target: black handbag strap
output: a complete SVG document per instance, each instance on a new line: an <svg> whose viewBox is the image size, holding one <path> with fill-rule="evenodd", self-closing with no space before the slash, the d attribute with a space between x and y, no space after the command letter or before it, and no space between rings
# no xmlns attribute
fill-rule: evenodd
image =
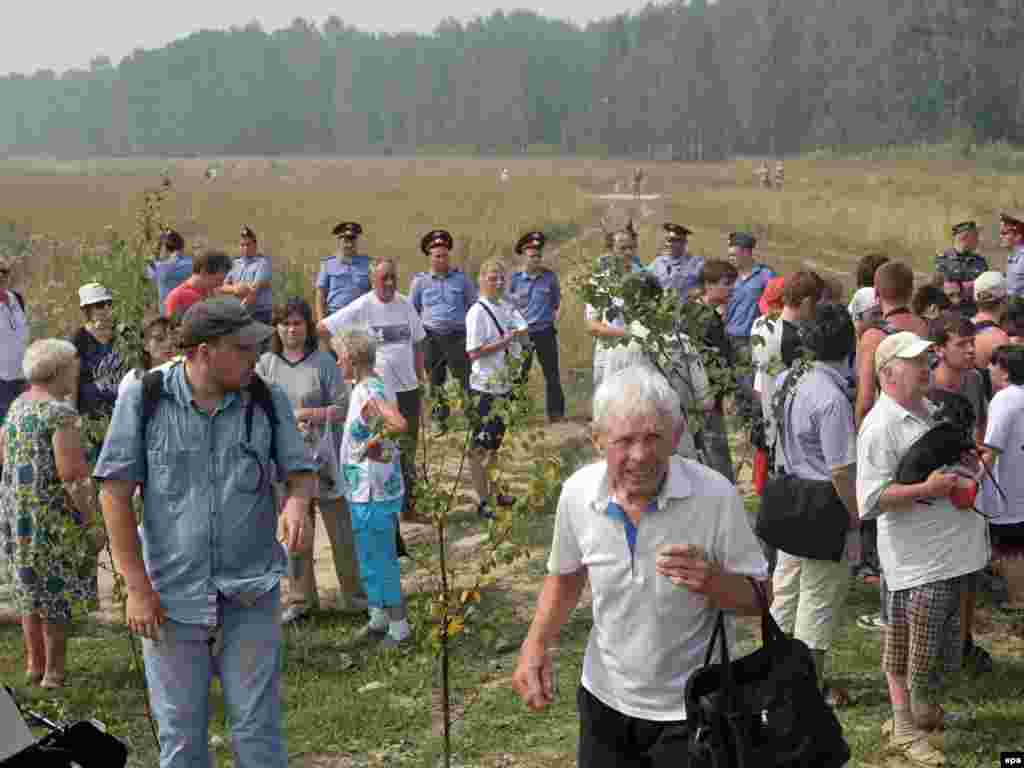
<svg viewBox="0 0 1024 768"><path fill-rule="evenodd" d="M505 337L505 331L502 325L498 321L494 314L484 301L478 301L476 303L483 308L498 329L500 336Z"/></svg>

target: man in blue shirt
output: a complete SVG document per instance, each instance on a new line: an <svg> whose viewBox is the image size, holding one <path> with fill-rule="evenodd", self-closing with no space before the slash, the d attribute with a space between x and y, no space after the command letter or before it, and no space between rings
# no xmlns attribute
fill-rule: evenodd
<svg viewBox="0 0 1024 768"><path fill-rule="evenodd" d="M333 233L338 239L339 249L335 254L322 261L316 284L317 291L316 318L317 324L331 314L342 309L356 299L370 291L370 261L368 257L357 253L357 240L364 230L358 222L342 222L334 228Z"/></svg>
<svg viewBox="0 0 1024 768"><path fill-rule="evenodd" d="M435 399L432 415L435 433L443 433L447 428L447 421L450 411L443 390L449 368L467 392L469 367L466 351L466 314L477 298L477 289L473 281L461 270L449 266L449 255L454 240L447 230L432 230L421 239L421 251L430 258L430 271L415 273L410 288L409 299L421 317L426 333L424 357Z"/></svg>
<svg viewBox="0 0 1024 768"><path fill-rule="evenodd" d="M1024 221L1003 212L1000 216L1000 244L1009 250L1006 277L1009 296L1024 297Z"/></svg>
<svg viewBox="0 0 1024 768"><path fill-rule="evenodd" d="M672 223L664 223L663 228L665 236L662 250L649 267L663 289L676 291L681 301L685 303L689 296L690 291L699 285L700 272L704 265L704 258L695 256L690 256L687 251L688 237L692 232L684 226Z"/></svg>
<svg viewBox="0 0 1024 768"><path fill-rule="evenodd" d="M540 363L546 386L546 408L549 421L556 422L564 418L564 393L560 382L557 333L554 325L560 310L560 284L557 274L543 265L543 248L547 239L542 232L536 231L522 235L515 247L515 253L525 257L525 268L513 273L506 294L527 321L530 344L526 349L522 372L524 378L529 376L535 351Z"/></svg>
<svg viewBox="0 0 1024 768"><path fill-rule="evenodd" d="M728 254L730 262L736 267L738 274L726 311L726 330L732 341L735 349L749 345L751 329L754 321L760 314L758 302L769 280L776 276L768 266L754 262L753 250L756 245L756 239L748 233L737 232L730 235Z"/></svg>
<svg viewBox="0 0 1024 768"><path fill-rule="evenodd" d="M249 226L242 226L239 243L240 255L229 272L220 291L239 299L257 321L266 324L271 323L273 301L272 296L272 267L270 259L259 252L258 240L254 231Z"/></svg>
<svg viewBox="0 0 1024 768"><path fill-rule="evenodd" d="M257 396L262 379L253 383L255 360L273 328L256 322L236 299L215 297L193 305L184 316L181 337L185 361L164 370L155 408L143 424L145 379L129 383L117 402L94 476L103 483L100 497L115 564L127 585L126 617L129 630L142 636L145 667L152 709L159 726L161 768L187 768L210 765L207 738L210 683L217 673L229 708L237 764L242 768L288 768L281 723L280 674L281 655L280 580L286 569L286 553L276 539L277 517L272 488L272 468L287 485L283 514L288 529L287 547L293 552L308 533L310 501L315 491L315 467L297 427L289 399L278 386L269 387L271 403ZM131 499L138 487L144 488L144 511L139 529Z"/></svg>
<svg viewBox="0 0 1024 768"><path fill-rule="evenodd" d="M193 263L191 258L184 253L184 241L181 235L172 229L167 229L160 235L160 241L165 254L163 259L147 263L145 277L156 285L160 311L166 317L164 308L167 296L171 291L190 277L193 272Z"/></svg>

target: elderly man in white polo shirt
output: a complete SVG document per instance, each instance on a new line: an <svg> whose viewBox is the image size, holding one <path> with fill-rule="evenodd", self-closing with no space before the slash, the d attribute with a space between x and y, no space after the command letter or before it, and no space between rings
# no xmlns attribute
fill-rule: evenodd
<svg viewBox="0 0 1024 768"><path fill-rule="evenodd" d="M577 698L581 722L578 758L579 768L661 768L685 766L684 743L689 733L682 694L688 677L703 664L718 609L752 615L761 610L749 577L766 580L767 566L735 487L714 470L672 454L683 427L678 396L663 376L649 368L635 366L609 375L597 390L593 403L595 441L605 460L580 469L564 483L558 506L547 577L514 676L514 685L528 706L540 710L553 700L552 665L548 653L589 578L593 599L594 623L587 646ZM731 616L727 635L733 640Z"/></svg>
<svg viewBox="0 0 1024 768"><path fill-rule="evenodd" d="M884 577L882 666L887 678L894 719L882 732L893 737L891 745L917 764L940 765L944 759L941 742L931 732L943 728L943 710L938 704L944 676L960 668L963 647L960 633L962 592L967 589L968 576L984 567L990 555L985 520L972 509L957 509L950 497L959 480L955 473L939 468L922 483L906 484L895 482L896 468L910 446L934 425L935 406L925 398L930 384L928 351L932 344L905 330L889 336L878 345L873 358L882 393L860 427L857 454L857 502L861 519L878 519L878 549Z"/></svg>

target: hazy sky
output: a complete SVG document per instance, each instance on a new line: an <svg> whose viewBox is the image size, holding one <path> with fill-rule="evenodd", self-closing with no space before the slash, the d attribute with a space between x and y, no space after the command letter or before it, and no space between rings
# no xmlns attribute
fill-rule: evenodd
<svg viewBox="0 0 1024 768"><path fill-rule="evenodd" d="M296 16L320 23L334 13L347 25L371 31L431 31L443 17L450 16L463 20L490 13L494 10L526 7L543 15L581 23L644 7L643 0L527 0L503 6L499 0L448 0L437 4L412 0L375 0L371 2L329 2L325 0L160 0L96 0L70 3L65 0L27 0L11 4L0 27L0 74L52 69L58 72L74 67L86 67L93 56L108 55L115 64L136 48L155 48L200 29L222 29L233 25L242 26L255 18L268 31L289 25Z"/></svg>

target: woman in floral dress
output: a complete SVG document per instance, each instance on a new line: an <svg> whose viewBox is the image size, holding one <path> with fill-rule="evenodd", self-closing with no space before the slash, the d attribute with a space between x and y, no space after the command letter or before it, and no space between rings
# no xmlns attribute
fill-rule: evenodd
<svg viewBox="0 0 1024 768"><path fill-rule="evenodd" d="M393 647L406 640L411 634L402 597L395 533L405 491L402 475L400 454L395 438L407 429L407 423L398 409L396 397L385 382L374 374L376 339L362 328L346 328L332 340L342 375L353 384L339 461L350 507L360 572L370 606L370 621L361 634L370 637L377 635L384 647Z"/></svg>
<svg viewBox="0 0 1024 768"><path fill-rule="evenodd" d="M80 364L74 345L59 339L43 339L27 347L23 367L29 387L12 405L0 434L3 473L0 482L0 541L12 566L14 602L21 616L26 649L26 675L28 682L56 689L64 684L68 622L77 603L95 600L95 554L103 542L102 528L91 528L98 517L94 490L77 425L78 413L64 399L77 392Z"/></svg>

